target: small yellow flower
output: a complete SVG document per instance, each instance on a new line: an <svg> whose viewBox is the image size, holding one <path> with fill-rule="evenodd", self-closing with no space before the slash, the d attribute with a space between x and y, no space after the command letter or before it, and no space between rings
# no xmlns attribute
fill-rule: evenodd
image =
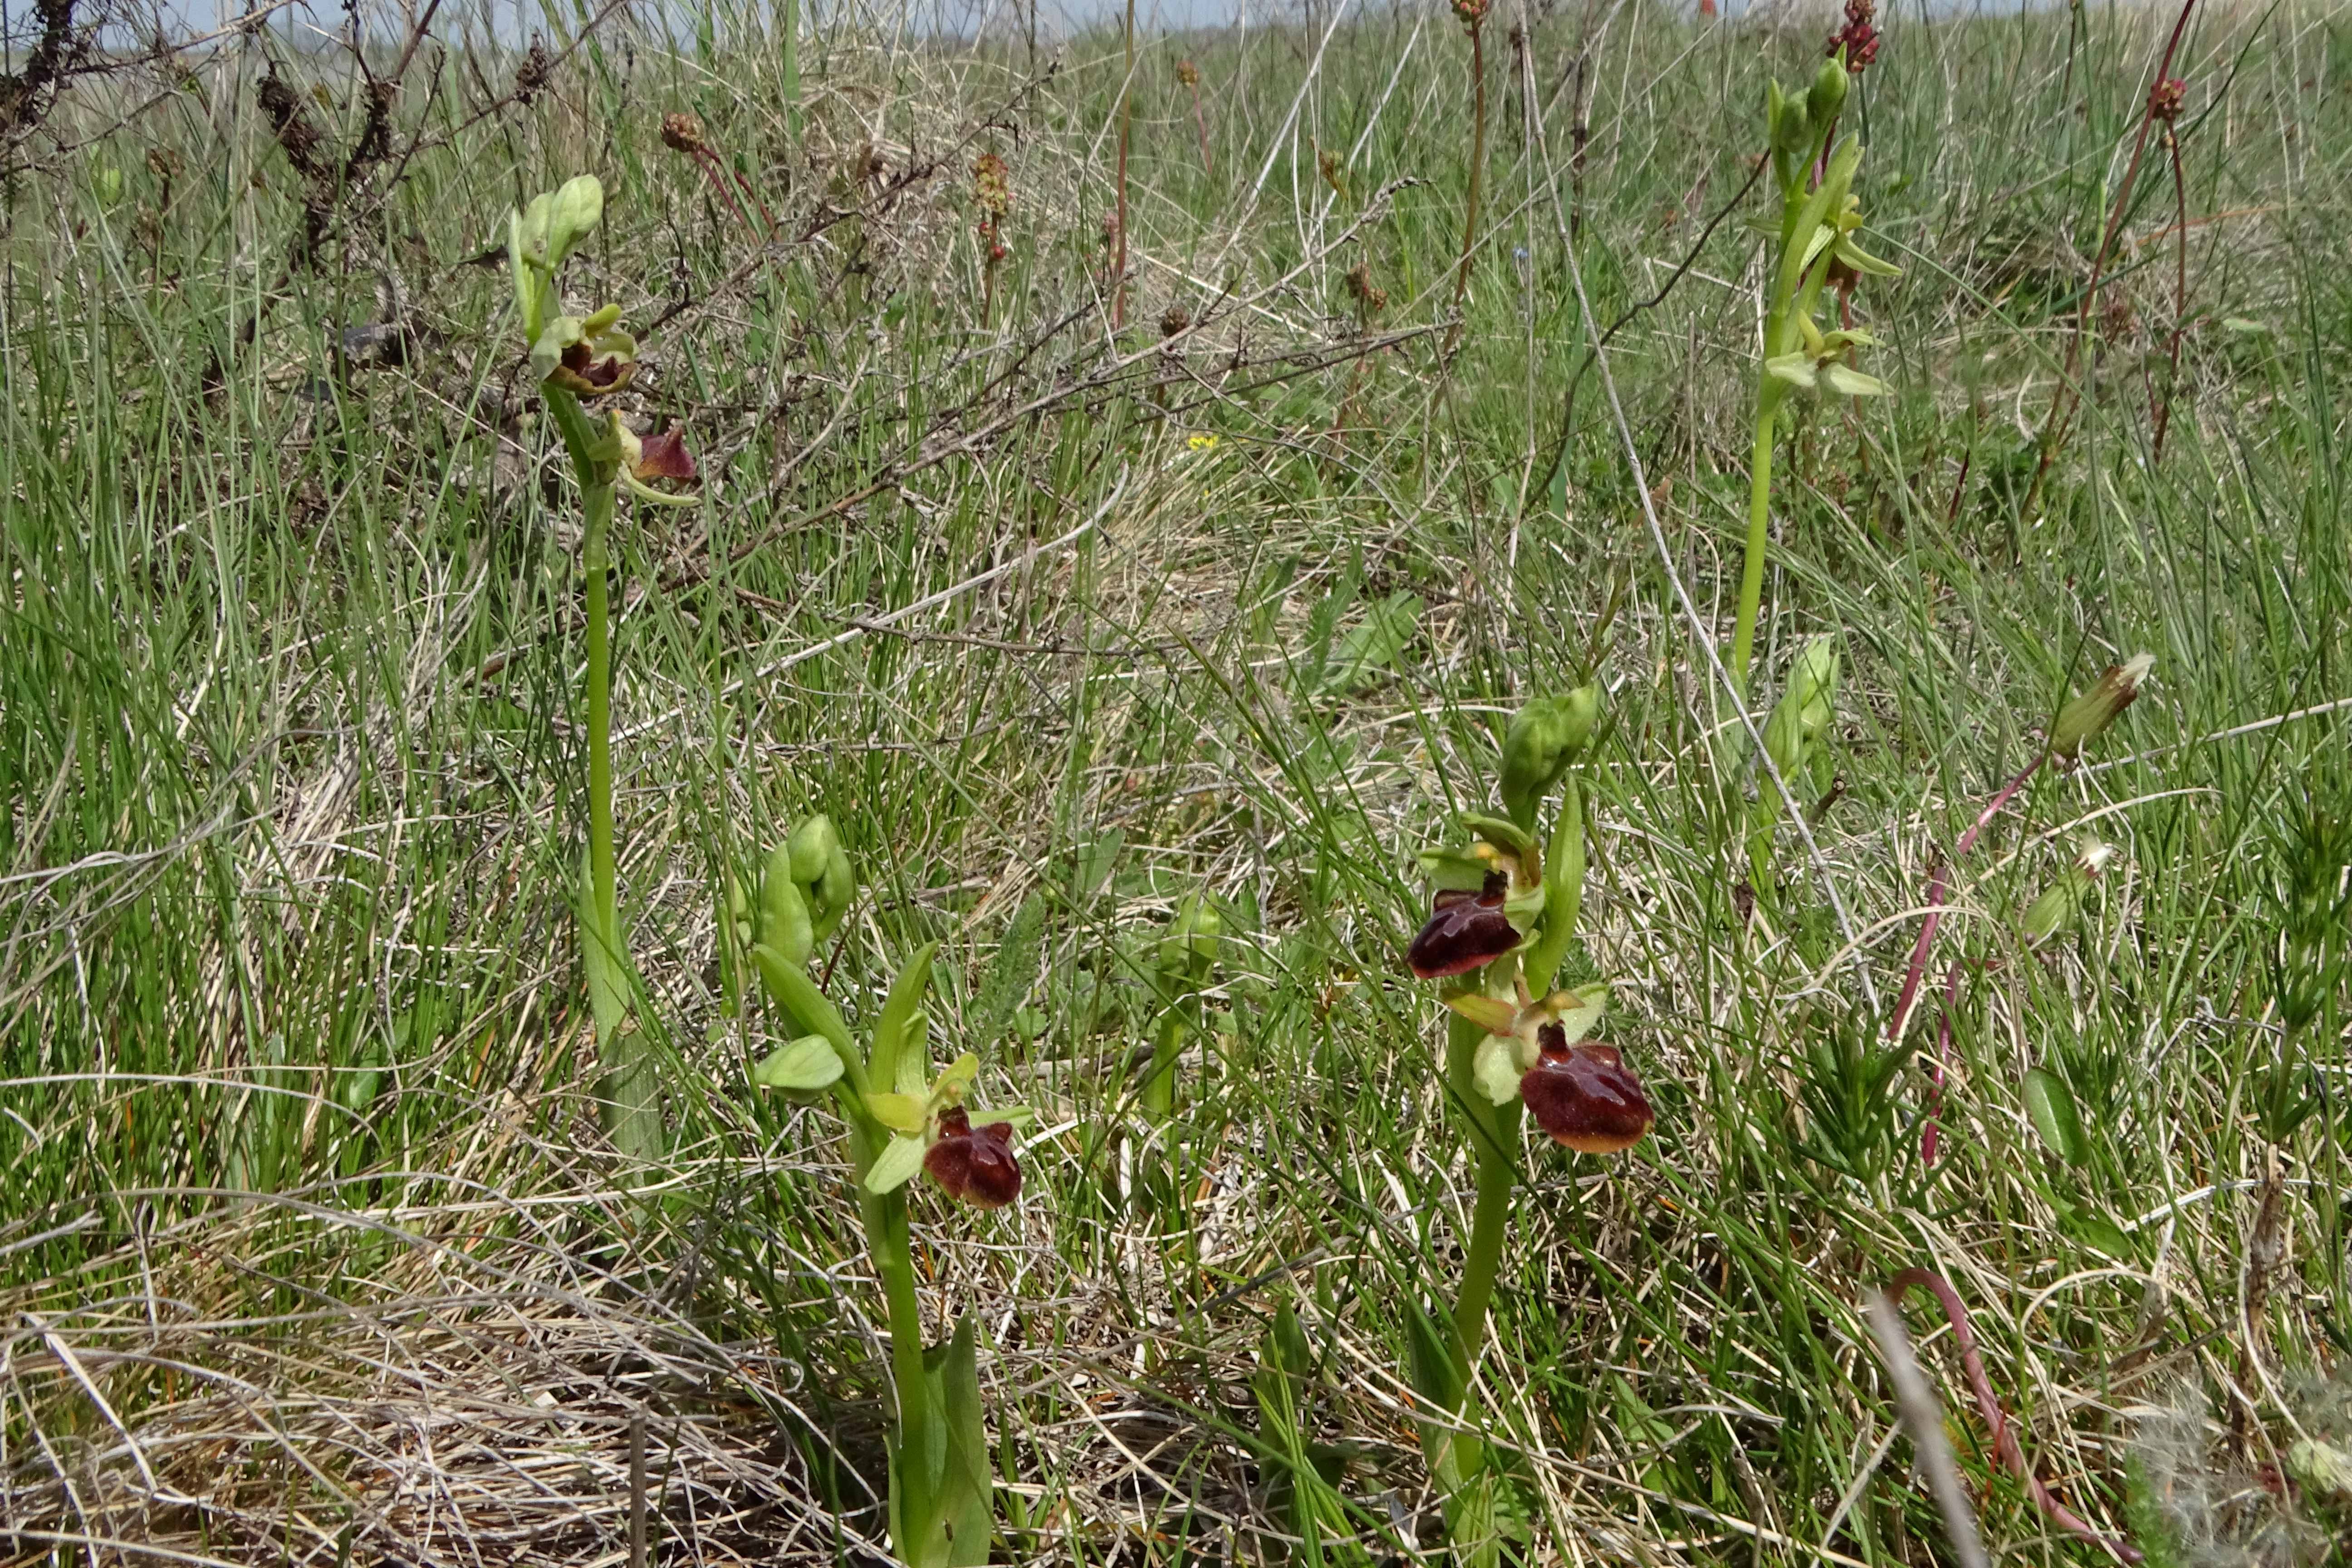
<svg viewBox="0 0 2352 1568"><path fill-rule="evenodd" d="M1217 435L1209 433L1193 433L1187 437L1187 447L1193 451L1205 451L1213 449L1217 445L1220 438Z"/></svg>

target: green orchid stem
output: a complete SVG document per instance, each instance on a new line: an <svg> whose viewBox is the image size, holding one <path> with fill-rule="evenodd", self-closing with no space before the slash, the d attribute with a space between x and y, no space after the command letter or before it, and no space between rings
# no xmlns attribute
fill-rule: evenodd
<svg viewBox="0 0 2352 1568"><path fill-rule="evenodd" d="M1180 1008L1172 1005L1164 1014L1156 1035L1154 1047L1141 1092L1141 1107L1153 1121L1164 1122L1172 1115L1176 1062L1183 1039L1184 1023Z"/></svg>
<svg viewBox="0 0 2352 1568"><path fill-rule="evenodd" d="M916 1290L907 1195L904 1187L878 1196L861 1191L861 1205L871 1259L884 1287L890 1328L892 1365L902 1443L921 1426L926 1417L922 1321ZM913 1482L909 1472L901 1476L902 1486ZM922 1516L909 1510L908 1517Z"/></svg>
<svg viewBox="0 0 2352 1568"><path fill-rule="evenodd" d="M1751 479L1748 531L1729 671L1735 693L1744 701L1748 693L1755 632L1759 612L1769 535L1772 456L1777 407L1770 391L1759 392L1751 458Z"/></svg>
<svg viewBox="0 0 2352 1568"><path fill-rule="evenodd" d="M1475 1082L1474 1062L1486 1031L1465 1018L1449 1018L1447 1041L1448 1081L1472 1131L1475 1160L1476 1187L1472 1230L1463 1279L1453 1313L1454 1346L1466 1396L1485 1340L1488 1312L1512 1212L1517 1177L1516 1154L1521 1108L1516 1103L1495 1108Z"/></svg>
<svg viewBox="0 0 2352 1568"><path fill-rule="evenodd" d="M586 591L587 653L587 721L589 735L589 853L593 900L607 931L616 930L617 882L611 752L609 605L608 600L608 534L615 503L613 485L590 485L585 489L583 558Z"/></svg>

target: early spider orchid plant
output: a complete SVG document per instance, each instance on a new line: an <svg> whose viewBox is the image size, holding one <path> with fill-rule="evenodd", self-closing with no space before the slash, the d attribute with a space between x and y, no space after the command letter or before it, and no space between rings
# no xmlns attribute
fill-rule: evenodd
<svg viewBox="0 0 2352 1568"><path fill-rule="evenodd" d="M1498 1562L1510 1515L1497 1456L1478 1437L1468 1401L1512 1211L1523 1152L1522 1111L1556 1142L1579 1152L1607 1153L1627 1149L1651 1127L1653 1110L1618 1049L1585 1038L1605 1011L1606 984L1557 991L1552 981L1571 943L1581 904L1585 856L1583 805L1570 764L1590 737L1599 712L1598 689L1589 687L1524 708L1506 731L1501 793L1506 816L1465 816L1470 846L1423 850L1419 860L1435 887L1433 913L1409 947L1407 963L1417 978L1442 980L1449 1018L1445 1063L1447 1095L1469 1129L1477 1189L1465 1270L1448 1326L1415 1308L1412 1377L1431 1414L1420 1428L1424 1451L1444 1497L1449 1532L1464 1563ZM1564 799L1548 842L1535 833L1544 798L1560 785Z"/></svg>
<svg viewBox="0 0 2352 1568"><path fill-rule="evenodd" d="M1859 196L1853 190L1864 151L1856 141L1832 145L1850 82L1843 44L1801 97L1769 84L1767 111L1770 162L1782 205L1779 222L1766 228L1769 245L1762 363L1755 406L1748 528L1730 666L1732 679L1744 699L1748 687L1768 542L1772 457L1777 423L1791 395L1801 390L1852 396L1886 395L1889 386L1850 364L1853 351L1874 344L1870 332L1845 323L1825 331L1815 320L1826 288L1844 298L1862 276L1895 276L1897 268L1862 249L1854 237L1864 224Z"/></svg>
<svg viewBox="0 0 2352 1568"><path fill-rule="evenodd" d="M964 1314L947 1344L926 1348L913 1260L908 1184L919 1172L961 1204L988 1210L1013 1203L1023 1183L1011 1136L1024 1110L980 1112L968 1104L980 1063L969 1053L933 1073L923 1004L936 948L921 948L897 975L875 1024L868 1050L859 1051L840 1012L805 971L814 945L838 926L854 886L849 861L828 818L805 819L769 860L754 919L739 918L736 926L776 1014L793 1037L753 1068L755 1084L802 1097L831 1094L845 1121L869 1254L883 1286L890 1332L896 1426L888 1444L888 1531L894 1556L912 1568L969 1568L988 1562L993 1526L993 1479L977 1374L977 1321Z"/></svg>
<svg viewBox="0 0 2352 1568"><path fill-rule="evenodd" d="M588 826L585 871L579 904L583 961L604 1083L601 1090L608 1132L622 1154L640 1162L659 1156L661 1139L655 1054L623 1030L633 990L625 935L619 914L613 802L610 634L608 595L609 537L618 490L661 504L693 504L696 497L658 492L649 480L694 480L695 466L677 431L638 437L614 410L594 418L584 405L625 389L636 372L636 342L619 324L620 306L610 303L583 317L562 312L559 280L565 261L602 219L603 190L595 177L583 174L509 215L507 253L520 322L533 374L567 450L582 496L587 647Z"/></svg>

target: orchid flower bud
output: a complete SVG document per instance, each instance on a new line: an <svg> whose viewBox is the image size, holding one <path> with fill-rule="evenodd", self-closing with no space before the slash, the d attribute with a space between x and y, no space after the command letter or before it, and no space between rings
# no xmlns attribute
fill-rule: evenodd
<svg viewBox="0 0 2352 1568"><path fill-rule="evenodd" d="M1834 57L1823 60L1807 93L1806 110L1811 133L1817 136L1825 132L1841 111L1849 88L1848 73L1842 60Z"/></svg>
<svg viewBox="0 0 2352 1568"><path fill-rule="evenodd" d="M808 905L792 875L792 858L789 845L780 845L768 858L761 878L757 937L758 943L773 949L795 967L806 965L817 941Z"/></svg>
<svg viewBox="0 0 2352 1568"><path fill-rule="evenodd" d="M1556 698L1536 700L1524 706L1510 722L1504 738L1500 795L1507 816L1523 828L1531 829L1542 797L1555 785L1590 738L1599 720L1600 696L1598 686L1588 685Z"/></svg>
<svg viewBox="0 0 2352 1568"><path fill-rule="evenodd" d="M794 827L785 847L790 858L792 880L801 888L811 918L815 940L826 940L837 930L854 897L855 879L836 826L826 814L807 816Z"/></svg>
<svg viewBox="0 0 2352 1568"><path fill-rule="evenodd" d="M556 191L536 196L526 207L509 213L508 256L510 275L526 338L535 344L548 321L548 308L554 297L553 279L572 250L601 220L603 195L600 182L591 174L575 175Z"/></svg>
<svg viewBox="0 0 2352 1568"><path fill-rule="evenodd" d="M2107 730L2137 697L2155 662L2154 655L2142 652L2119 666L2109 666L2091 688L2061 709L2051 729L2050 755L2063 768L2077 762L2084 745Z"/></svg>

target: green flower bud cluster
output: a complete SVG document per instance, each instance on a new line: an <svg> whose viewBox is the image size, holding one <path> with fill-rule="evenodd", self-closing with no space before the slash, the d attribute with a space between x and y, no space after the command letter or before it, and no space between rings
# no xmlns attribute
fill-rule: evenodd
<svg viewBox="0 0 2352 1568"><path fill-rule="evenodd" d="M508 252L511 279L526 340L535 344L548 324L551 308L557 299L555 279L567 258L601 220L604 197L601 183L593 175L582 174L566 181L557 191L538 195L525 208L509 214Z"/></svg>
<svg viewBox="0 0 2352 1568"><path fill-rule="evenodd" d="M1597 686L1588 685L1554 698L1539 698L1529 702L1512 719L1504 737L1499 794L1507 817L1523 829L1532 830L1540 801L1557 785L1598 724L1601 694Z"/></svg>
<svg viewBox="0 0 2352 1568"><path fill-rule="evenodd" d="M744 951L766 946L794 967L805 968L817 945L831 938L840 927L856 890L855 874L837 830L828 815L814 814L802 819L765 858L754 903L730 878L729 899L738 942Z"/></svg>
<svg viewBox="0 0 2352 1568"><path fill-rule="evenodd" d="M1876 345L1870 332L1849 327L1824 331L1813 318L1823 288L1849 290L1863 276L1895 276L1896 268L1862 249L1854 237L1864 224L1859 196L1852 191L1863 149L1851 140L1832 150L1831 142L1850 87L1845 64L1835 57L1825 60L1801 95L1768 83L1767 122L1772 168L1782 199L1781 221L1769 231L1778 248L1759 397L1759 419L1769 419L1791 390L1817 390L1845 396L1886 395L1892 389L1848 363L1854 350Z"/></svg>

